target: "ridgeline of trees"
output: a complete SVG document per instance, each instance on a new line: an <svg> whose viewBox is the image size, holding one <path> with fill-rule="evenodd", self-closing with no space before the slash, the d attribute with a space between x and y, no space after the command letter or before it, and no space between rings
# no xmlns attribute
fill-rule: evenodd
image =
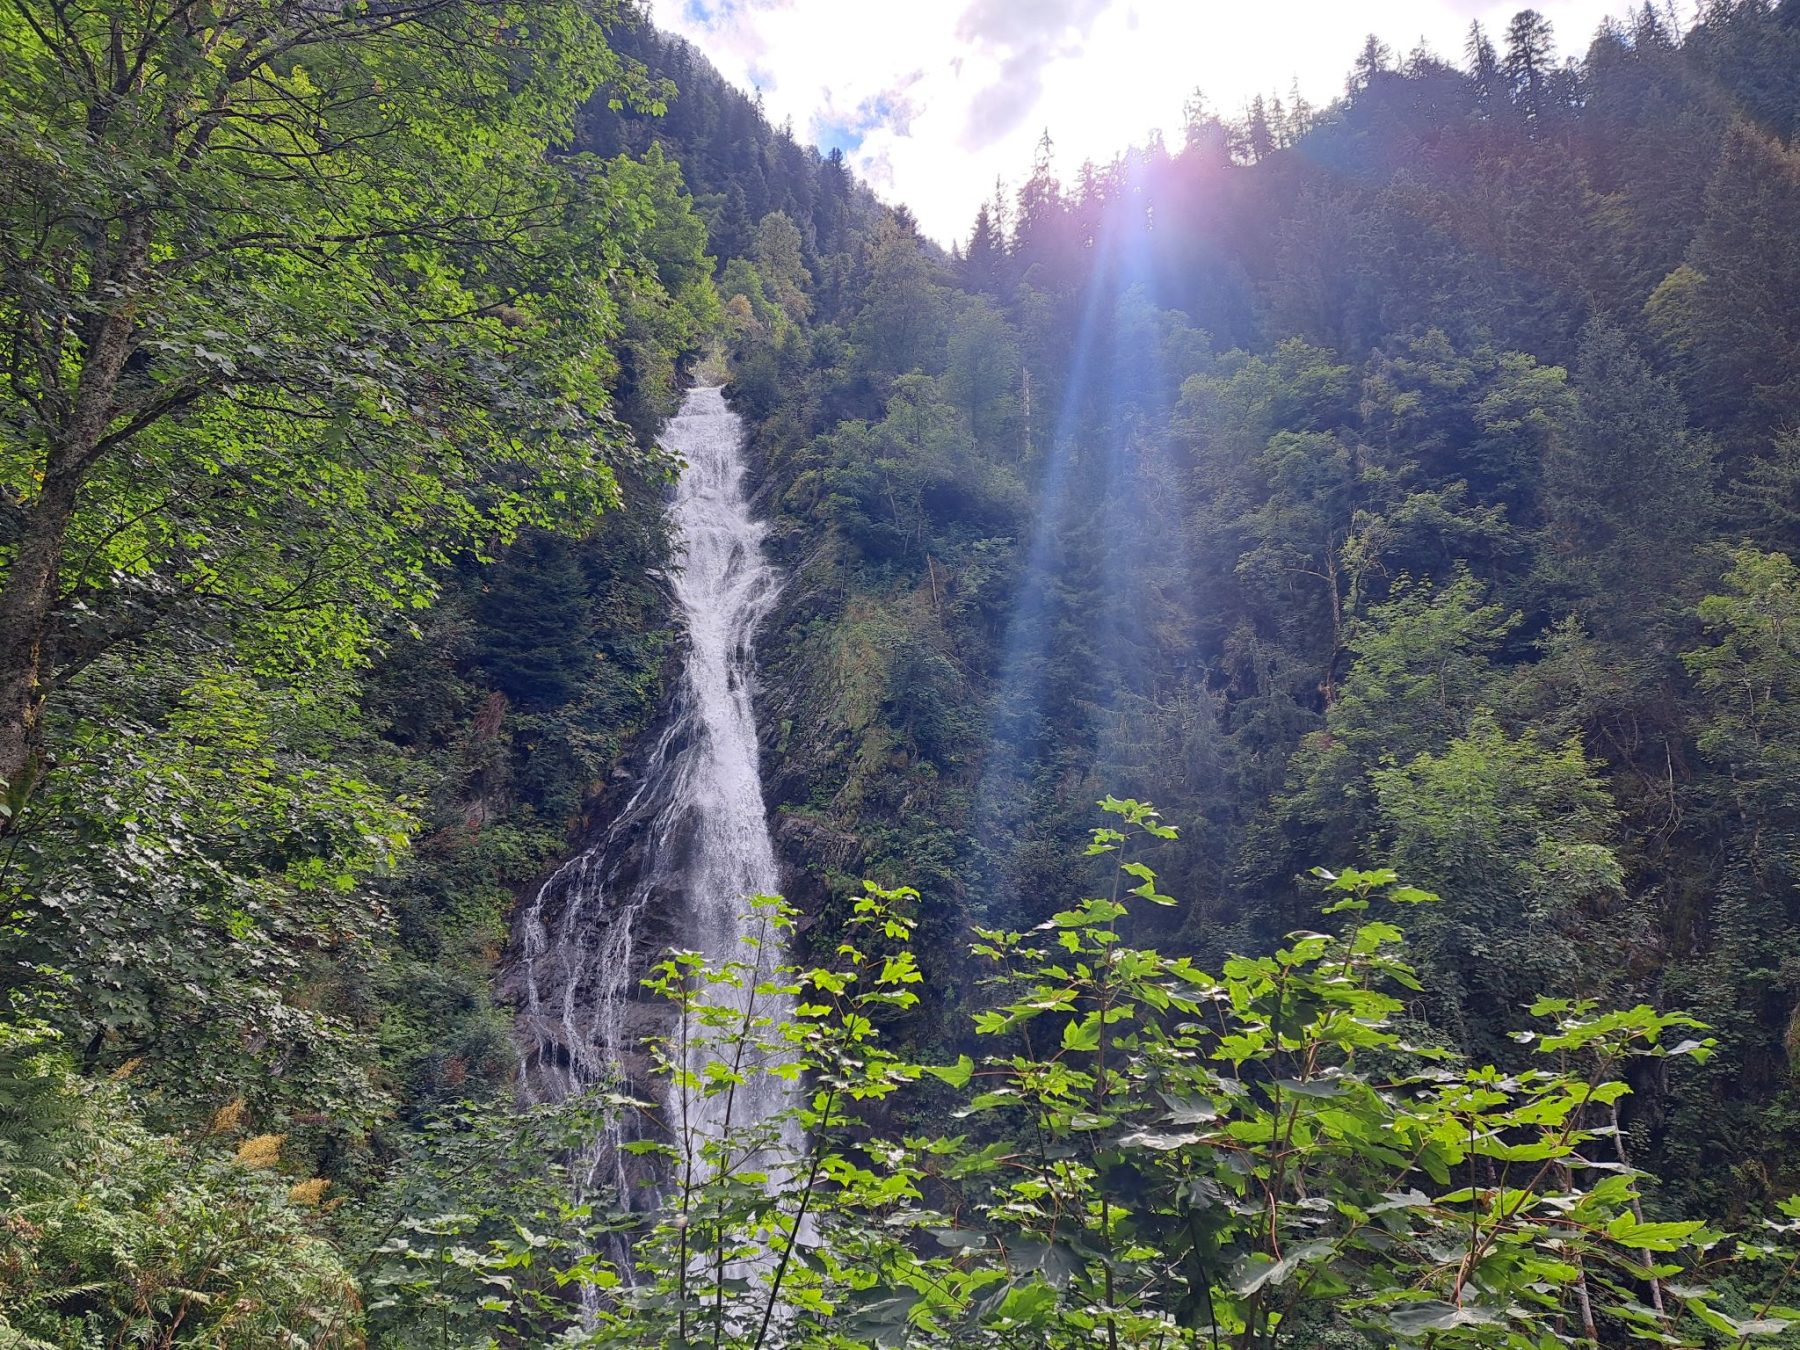
<svg viewBox="0 0 1800 1350"><path fill-rule="evenodd" d="M1567 60L1531 11L1450 62L1369 42L1331 106L1270 98L1225 121L1196 99L1179 146L1153 144L1061 180L1048 142L1020 188L997 193L950 256L622 4L58 5L19 0L0 16L0 985L0 1334L43 1345L737 1344L814 1331L869 1344L1376 1344L1707 1343L1783 1334L1787 1255L1723 1271L1711 1225L1750 1233L1795 1193L1800 900L1800 0L1718 0L1686 29L1648 6ZM866 1073L866 1106L807 1105L828 1171L785 1199L687 1169L718 1262L690 1288L699 1230L642 1234L649 1303L619 1293L557 1161L604 1104L516 1111L508 1018L488 992L513 900L599 820L662 696L669 632L656 428L704 351L726 358L790 585L762 646L767 775L816 1023L753 1030L795 1044L820 1076ZM1157 871L1178 902L1113 922L1084 849L1095 800L1114 791L1159 804ZM721 1255L745 1239L784 1249L796 1194L817 1195L840 1235L760 1303ZM1393 878L1342 872L1323 922L1312 868L1378 859L1444 899L1413 911L1409 966L1357 910ZM1230 1012L1217 1035L1182 1030L1176 984ZM1513 1036L1544 1001L1556 1068ZM1409 1129L1454 1176L1378 1152ZM1679 1050L1660 1046L1678 1011L1706 1024ZM606 1315L571 1330L576 1283ZM937 1139L952 1105L972 1112L965 1138Z"/></svg>
<svg viewBox="0 0 1800 1350"><path fill-rule="evenodd" d="M1800 816L1792 796L1800 443L1794 347L1800 280L1800 7L1718 4L1684 33L1649 8L1600 33L1582 60L1559 59L1544 19L1524 13L1494 42L1477 29L1461 64L1367 45L1340 100L1323 110L1269 100L1227 123L1197 101L1181 146L1152 145L1060 181L1047 145L1024 185L981 209L966 245L946 260L893 221L871 240L859 306L740 352L734 391L757 421L796 582L768 654L770 762L790 855L818 885L796 896L825 912L864 873L923 892L921 959L942 999L912 1030L955 1049L967 985L959 935L966 922L1036 923L1080 883L1069 861L1096 798L1113 789L1156 801L1184 838L1160 868L1187 905L1166 917L1161 940L1205 958L1270 947L1309 913L1295 879L1316 864L1377 857L1449 898L1417 932L1432 979L1419 1011L1472 1055L1505 1057L1506 1014L1539 993L1636 999L1692 1010L1717 1030L1722 1051L1681 1085L1642 1081L1623 1123L1672 1191L1714 1213L1753 1213L1792 1188Z"/></svg>

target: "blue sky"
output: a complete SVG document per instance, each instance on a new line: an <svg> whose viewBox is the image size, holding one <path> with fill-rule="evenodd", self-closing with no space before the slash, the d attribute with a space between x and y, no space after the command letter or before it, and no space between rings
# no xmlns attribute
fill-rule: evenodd
<svg viewBox="0 0 1800 1350"><path fill-rule="evenodd" d="M1049 130L1065 177L1088 158L1102 161L1159 130L1178 143L1184 106L1197 89L1222 113L1235 114L1257 93L1287 95L1295 85L1314 104L1335 97L1365 36L1372 31L1402 54L1422 44L1441 57L1459 60L1470 22L1479 19L1496 39L1519 4L1481 0L1386 0L1378 5L1325 0L982 0L653 0L653 19L690 39L737 85L760 89L773 121L791 120L797 137L826 149L836 147L884 197L910 205L928 233L946 243L965 236L978 204L993 193L997 175L1013 185L1027 172L1038 137ZM1621 11L1621 0L1539 0L1564 53L1579 53L1607 14Z"/></svg>

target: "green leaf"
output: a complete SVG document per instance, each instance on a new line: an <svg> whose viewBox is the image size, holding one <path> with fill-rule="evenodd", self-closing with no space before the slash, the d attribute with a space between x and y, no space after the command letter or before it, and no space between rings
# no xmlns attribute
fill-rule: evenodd
<svg viewBox="0 0 1800 1350"><path fill-rule="evenodd" d="M922 1066L924 1071L939 1079L951 1087L960 1089L968 1085L973 1075L974 1063L968 1055L961 1055L954 1065L942 1066Z"/></svg>
<svg viewBox="0 0 1800 1350"><path fill-rule="evenodd" d="M1503 1320L1482 1310L1467 1306L1457 1306L1437 1301L1428 1301L1408 1304L1387 1313L1385 1321L1395 1333L1408 1338L1422 1337L1434 1332L1447 1331L1466 1326L1504 1326Z"/></svg>
<svg viewBox="0 0 1800 1350"><path fill-rule="evenodd" d="M1336 1244L1328 1240L1316 1240L1291 1247L1280 1261L1276 1261L1264 1253L1254 1253L1240 1260L1232 1272L1228 1286L1240 1297L1247 1297L1265 1286L1278 1286L1286 1282L1297 1268L1335 1251Z"/></svg>
<svg viewBox="0 0 1800 1350"><path fill-rule="evenodd" d="M1146 1148L1156 1151L1166 1152L1200 1143L1206 1136L1197 1132L1145 1129L1126 1134L1119 1139L1120 1146L1127 1148Z"/></svg>
<svg viewBox="0 0 1800 1350"><path fill-rule="evenodd" d="M1705 1226L1699 1221L1655 1222L1640 1223L1631 1212L1625 1212L1618 1215L1606 1225L1607 1236L1627 1246L1656 1251L1669 1251L1676 1250Z"/></svg>
<svg viewBox="0 0 1800 1350"><path fill-rule="evenodd" d="M1436 903L1441 899L1437 894L1418 888L1407 886L1395 886L1384 892L1385 898L1394 903L1407 904Z"/></svg>
<svg viewBox="0 0 1800 1350"><path fill-rule="evenodd" d="M1101 1018L1099 1012L1093 1012L1080 1019L1067 1022L1063 1030L1061 1043L1064 1050L1077 1051L1097 1051L1100 1045L1101 1033Z"/></svg>
<svg viewBox="0 0 1800 1350"><path fill-rule="evenodd" d="M979 1230L955 1227L933 1228L927 1230L941 1246L962 1250L981 1248L987 1244L987 1234Z"/></svg>
<svg viewBox="0 0 1800 1350"><path fill-rule="evenodd" d="M1040 1279L1012 1286L998 1307L999 1316L1019 1325L1033 1327L1042 1325L1057 1305L1059 1297L1055 1288Z"/></svg>

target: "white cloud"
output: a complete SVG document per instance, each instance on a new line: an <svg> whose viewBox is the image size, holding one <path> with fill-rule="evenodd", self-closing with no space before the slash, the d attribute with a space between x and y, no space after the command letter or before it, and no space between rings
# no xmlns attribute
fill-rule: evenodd
<svg viewBox="0 0 1800 1350"><path fill-rule="evenodd" d="M1184 103L1199 88L1223 112L1236 113L1257 93L1286 95L1293 83L1316 105L1336 96L1365 35L1373 30L1399 52L1423 43L1443 57L1459 59L1470 20L1479 18L1497 40L1520 3L1510 0L1388 0L1378 6L1344 4L1342 0L1266 0L1259 6L1216 0L656 0L652 18L691 40L736 84L762 87L767 111L777 123L790 118L798 137L826 146L844 144L848 161L884 196L911 206L926 231L943 242L965 236L978 204L990 195L997 175L1015 183L1027 172L1038 135L1050 131L1065 178L1087 159L1103 161L1157 129L1176 141ZM1538 0L1566 53L1580 53L1606 14L1623 9L1623 0Z"/></svg>

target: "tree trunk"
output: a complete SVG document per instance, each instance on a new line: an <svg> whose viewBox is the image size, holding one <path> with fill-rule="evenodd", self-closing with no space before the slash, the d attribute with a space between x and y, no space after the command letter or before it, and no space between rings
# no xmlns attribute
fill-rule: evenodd
<svg viewBox="0 0 1800 1350"><path fill-rule="evenodd" d="M0 593L0 773L7 801L15 814L38 777L44 652L68 523L73 515L76 483L68 477L48 479L28 510L24 535ZM12 815L0 816L0 834L10 827Z"/></svg>
<svg viewBox="0 0 1800 1350"><path fill-rule="evenodd" d="M26 504L20 541L12 564L0 586L0 783L0 797L10 809L0 813L0 836L10 830L42 770L41 724L46 680L45 657L67 537L82 483L105 448L107 431L115 417L119 378L129 355L135 324L135 292L148 255L150 228L147 213L139 209L125 215L116 256L91 287L90 296L113 296L112 305L94 316L84 333L82 366L72 407L49 447L40 492Z"/></svg>

